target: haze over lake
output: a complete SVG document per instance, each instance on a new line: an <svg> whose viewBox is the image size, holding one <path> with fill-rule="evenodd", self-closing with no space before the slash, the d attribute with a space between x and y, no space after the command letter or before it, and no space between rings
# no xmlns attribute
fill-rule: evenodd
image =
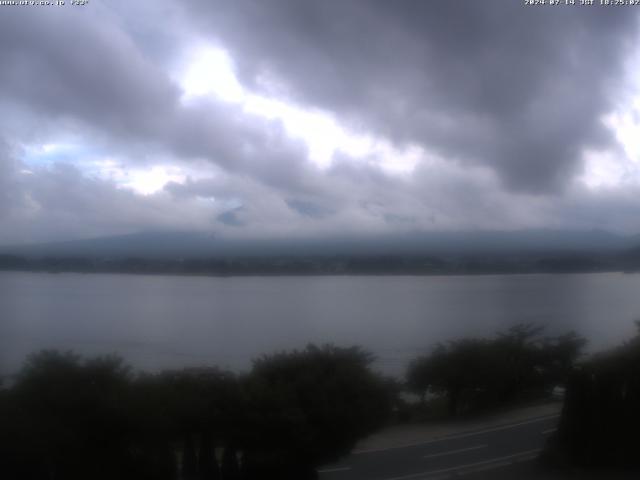
<svg viewBox="0 0 640 480"><path fill-rule="evenodd" d="M252 358L281 349L303 347L309 342L360 345L378 355L377 367L388 374L401 374L408 360L437 343L461 336L490 335L519 322L535 322L546 326L549 335L573 329L588 338L590 351L616 345L635 331L633 320L640 317L640 275L618 273L555 275L433 276L237 277L228 278L91 274L40 274L0 272L0 373L14 372L30 352L45 348L69 349L86 354L118 353L137 368L151 370L161 368L213 364L237 370L248 368Z"/></svg>

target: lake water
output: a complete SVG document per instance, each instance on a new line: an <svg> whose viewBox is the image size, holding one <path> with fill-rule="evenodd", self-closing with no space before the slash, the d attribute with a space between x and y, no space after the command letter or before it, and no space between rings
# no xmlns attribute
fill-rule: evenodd
<svg viewBox="0 0 640 480"><path fill-rule="evenodd" d="M70 349L83 354L118 353L137 368L149 370L192 365L214 364L236 370L248 369L251 359L263 353L305 346L309 342L360 345L378 355L377 367L386 373L400 374L409 359L430 349L435 342L471 335L488 335L522 321L546 325L549 334L575 330L589 339L592 351L614 345L635 333L634 319L640 318L640 276L620 273L559 275L434 276L238 277L229 278L92 274L52 274L4 272L0 274L0 373L15 372L28 353L45 348Z"/></svg>

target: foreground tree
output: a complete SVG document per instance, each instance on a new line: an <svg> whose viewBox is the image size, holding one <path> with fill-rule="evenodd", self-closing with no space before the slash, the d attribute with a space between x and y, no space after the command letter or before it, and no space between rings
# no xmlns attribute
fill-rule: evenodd
<svg viewBox="0 0 640 480"><path fill-rule="evenodd" d="M371 356L357 348L318 347L309 346L305 350L266 356L256 361L251 373L243 377L209 367L162 372L158 374L133 376L120 359L113 357L84 360L75 354L45 351L28 358L12 389L0 390L0 469L3 479L18 480L134 479L139 480L243 480L272 478L302 480L315 477L315 467L349 452L357 440L382 424L389 412L392 394L385 381L370 370Z"/></svg>
<svg viewBox="0 0 640 480"><path fill-rule="evenodd" d="M119 358L107 357L82 362L77 355L46 351L30 357L20 373L8 399L8 421L3 425L13 438L9 447L12 456L7 461L5 473L8 478L25 479L37 478L70 479L91 477L97 479L118 477L123 478L133 469L128 447L131 435L126 408L127 403L129 372Z"/></svg>
<svg viewBox="0 0 640 480"><path fill-rule="evenodd" d="M143 375L136 379L132 386L135 412L132 416L139 422L140 437L146 439L146 446L142 451L149 450L158 439L164 439L164 443L170 445L171 455L180 459L178 469L180 477L184 479L213 480L220 478L221 467L215 455L215 450L226 447L241 430L245 404L238 379L234 374L212 367L203 367L168 371L153 375Z"/></svg>
<svg viewBox="0 0 640 480"><path fill-rule="evenodd" d="M463 339L437 345L429 355L418 358L409 365L406 376L408 388L424 400L427 393L439 394L446 397L450 416L481 409L512 403L525 398L542 395L555 385L564 381L585 343L583 339L572 333L554 338L541 338L541 327L526 324L513 327L491 339Z"/></svg>
<svg viewBox="0 0 640 480"><path fill-rule="evenodd" d="M358 348L318 347L311 345L304 350L262 357L256 361L246 384L251 402L249 410L250 436L245 439L245 472L249 478L273 478L301 480L315 478L315 470L318 465L335 460L351 451L357 440L379 428L388 417L391 407L391 393L385 381L370 370L371 356Z"/></svg>
<svg viewBox="0 0 640 480"><path fill-rule="evenodd" d="M640 457L638 457L638 433L640 425L640 341L640 333L631 340L616 349L596 355L581 365L572 374L568 383L564 406L556 435L550 440L546 453L546 458L556 463L587 467L607 467L640 469Z"/></svg>

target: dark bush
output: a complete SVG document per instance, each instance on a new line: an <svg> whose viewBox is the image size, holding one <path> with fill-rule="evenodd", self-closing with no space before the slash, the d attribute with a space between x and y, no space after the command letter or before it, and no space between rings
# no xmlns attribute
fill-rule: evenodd
<svg viewBox="0 0 640 480"><path fill-rule="evenodd" d="M564 464L586 467L607 467L640 468L640 458L638 454L639 441L637 437L640 427L640 339L640 335L620 347L608 352L596 355L573 372L569 381L562 414L557 433L551 440L546 453L548 458Z"/></svg>
<svg viewBox="0 0 640 480"><path fill-rule="evenodd" d="M371 432L385 421L390 409L391 393L385 381L370 371L371 357L359 349L309 346L305 350L266 356L256 361L251 374L242 377L214 368L199 368L134 376L118 357L107 357L85 360L74 354L46 351L29 357L12 387L0 391L0 469L3 479L13 480L50 479L150 479L220 480L277 478L283 480L313 478L318 465L348 453L358 439Z"/></svg>
<svg viewBox="0 0 640 480"><path fill-rule="evenodd" d="M564 383L585 342L582 338L572 333L553 338L544 338L540 336L542 329L531 325L518 325L492 339L463 339L437 345L429 355L418 358L411 363L407 371L406 378L408 388L424 400L428 393L445 396L448 403L448 411L451 416L509 404L519 401L544 396L557 384Z"/></svg>

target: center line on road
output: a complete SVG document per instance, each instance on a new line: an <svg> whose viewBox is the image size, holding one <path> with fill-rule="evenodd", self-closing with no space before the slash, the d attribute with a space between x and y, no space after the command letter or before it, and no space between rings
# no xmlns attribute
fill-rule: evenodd
<svg viewBox="0 0 640 480"><path fill-rule="evenodd" d="M439 453L431 454L423 456L423 458L431 458L445 456L468 451L480 449L488 447L488 445L484 444L482 445L481 445L453 450Z"/></svg>
<svg viewBox="0 0 640 480"><path fill-rule="evenodd" d="M352 455L358 455L376 453L384 451L394 450L424 445L474 436L497 431L509 429L553 419L554 418L558 418L561 414L551 414L523 421L517 423L505 424L474 431L438 436L433 439L380 448L375 448L356 450L352 452Z"/></svg>

